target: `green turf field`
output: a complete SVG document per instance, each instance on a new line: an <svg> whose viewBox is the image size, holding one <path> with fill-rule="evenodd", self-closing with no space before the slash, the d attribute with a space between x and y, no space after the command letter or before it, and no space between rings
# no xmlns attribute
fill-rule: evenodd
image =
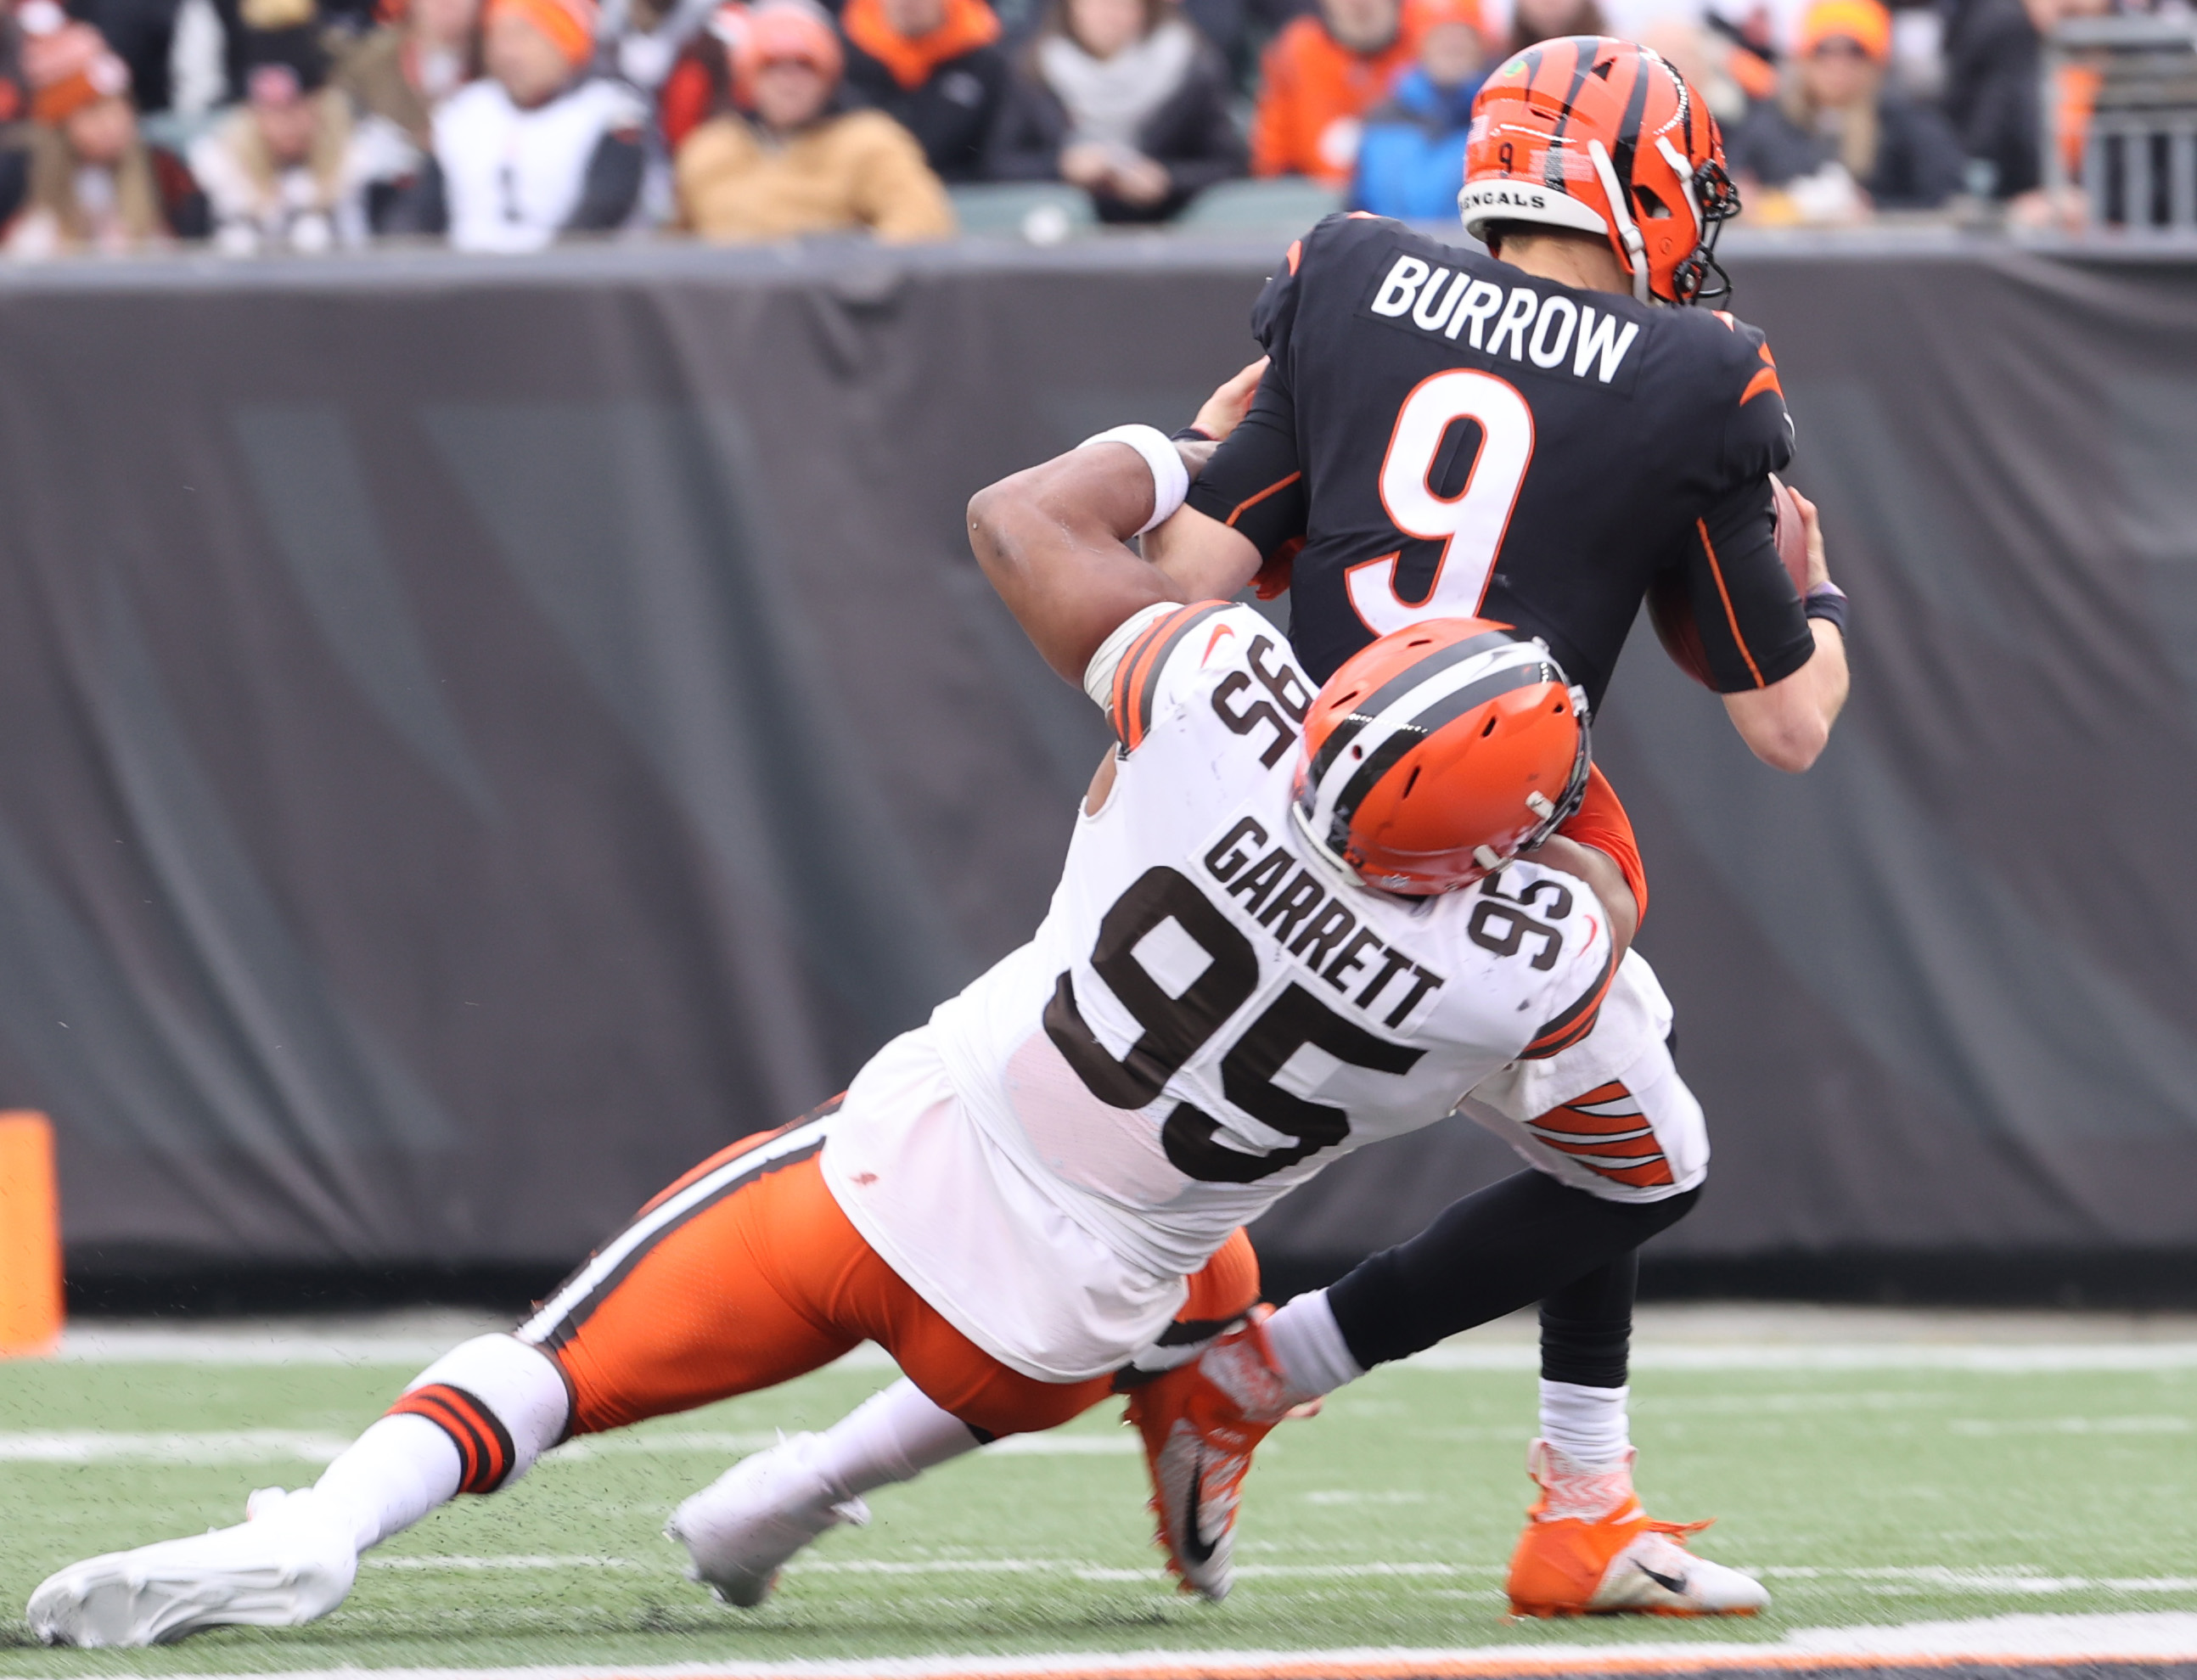
<svg viewBox="0 0 2197 1680"><path fill-rule="evenodd" d="M761 1612L725 1610L682 1579L660 1526L674 1503L778 1428L820 1427L890 1376L876 1369L826 1370L799 1384L553 1456L513 1492L460 1503L368 1557L353 1598L329 1620L292 1633L224 1632L149 1654L48 1652L29 1643L20 1607L45 1573L79 1556L237 1521L251 1486L311 1480L316 1440L345 1437L372 1419L410 1372L400 1368L28 1363L0 1366L0 1674L54 1676L374 1666L662 1663L988 1652L1471 1644L1533 1639L1777 1639L1796 1627L2053 1611L2197 1610L2197 1368L2015 1373L1920 1369L1650 1370L1635 1377L1642 1491L1659 1515L1722 1518L1701 1549L1767 1575L1778 1602L1759 1622L1521 1625L1505 1620L1496 1587L1529 1489L1520 1469L1533 1387L1525 1371L1389 1369L1272 1438L1249 1485L1236 1595L1216 1608L1171 1594L1149 1543L1134 1436L1096 1412L1068 1433L1079 1451L980 1456L874 1498L875 1524L829 1535ZM32 1462L26 1453L89 1451L90 1462Z"/></svg>

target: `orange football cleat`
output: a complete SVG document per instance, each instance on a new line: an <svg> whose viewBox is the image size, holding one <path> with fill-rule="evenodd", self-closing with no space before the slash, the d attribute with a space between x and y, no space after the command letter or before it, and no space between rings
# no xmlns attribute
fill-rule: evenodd
<svg viewBox="0 0 2197 1680"><path fill-rule="evenodd" d="M1243 1481L1257 1445L1274 1425L1300 1408L1307 1397L1291 1390L1275 1364L1261 1324L1255 1321L1217 1340L1197 1358L1131 1391L1127 1414L1142 1436L1154 1492L1151 1506L1157 1520L1157 1538L1185 1590L1218 1602L1231 1587L1233 1532Z"/></svg>
<svg viewBox="0 0 2197 1680"><path fill-rule="evenodd" d="M1708 1523L1673 1524L1649 1519L1632 1490L1631 1449L1619 1465L1599 1469L1577 1465L1545 1440L1535 1440L1529 1448L1527 1470L1543 1491L1512 1558L1506 1587L1513 1614L1539 1617L1618 1613L1688 1616L1754 1613L1770 1602L1766 1590L1753 1578L1690 1553L1684 1541Z"/></svg>

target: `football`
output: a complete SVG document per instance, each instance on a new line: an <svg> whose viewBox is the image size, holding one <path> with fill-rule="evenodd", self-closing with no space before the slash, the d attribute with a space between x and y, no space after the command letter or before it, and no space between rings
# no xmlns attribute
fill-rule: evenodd
<svg viewBox="0 0 2197 1680"><path fill-rule="evenodd" d="M1673 569L1658 575L1646 595L1650 621L1666 652L1680 669L1706 686L1714 686L1687 593L1684 572ZM1794 492L1773 474L1774 541L1797 590L1805 593L1807 582L1808 547L1805 523Z"/></svg>

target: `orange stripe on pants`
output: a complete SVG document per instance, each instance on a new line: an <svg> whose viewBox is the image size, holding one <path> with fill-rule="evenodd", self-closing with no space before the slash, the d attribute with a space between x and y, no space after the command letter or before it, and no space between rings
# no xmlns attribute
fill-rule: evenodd
<svg viewBox="0 0 2197 1680"><path fill-rule="evenodd" d="M826 1364L867 1339L880 1342L925 1395L957 1418L994 1436L1050 1428L1076 1416L1110 1393L1110 1376L1065 1385L1038 1382L1001 1364L954 1328L870 1248L840 1210L813 1155L759 1176L658 1237L559 1346L546 1349L561 1365L574 1396L572 1433L596 1433L775 1385ZM1257 1298L1256 1260L1240 1230L1191 1282L1182 1320L1230 1318L1249 1310Z"/></svg>

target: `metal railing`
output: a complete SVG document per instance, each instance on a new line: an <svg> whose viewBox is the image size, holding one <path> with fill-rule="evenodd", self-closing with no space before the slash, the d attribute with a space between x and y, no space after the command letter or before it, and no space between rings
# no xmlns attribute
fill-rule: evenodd
<svg viewBox="0 0 2197 1680"><path fill-rule="evenodd" d="M2040 91L2045 184L2056 195L2078 186L2093 222L2134 227L2197 228L2197 21L2189 18L2126 15L2067 20L2047 39Z"/></svg>

